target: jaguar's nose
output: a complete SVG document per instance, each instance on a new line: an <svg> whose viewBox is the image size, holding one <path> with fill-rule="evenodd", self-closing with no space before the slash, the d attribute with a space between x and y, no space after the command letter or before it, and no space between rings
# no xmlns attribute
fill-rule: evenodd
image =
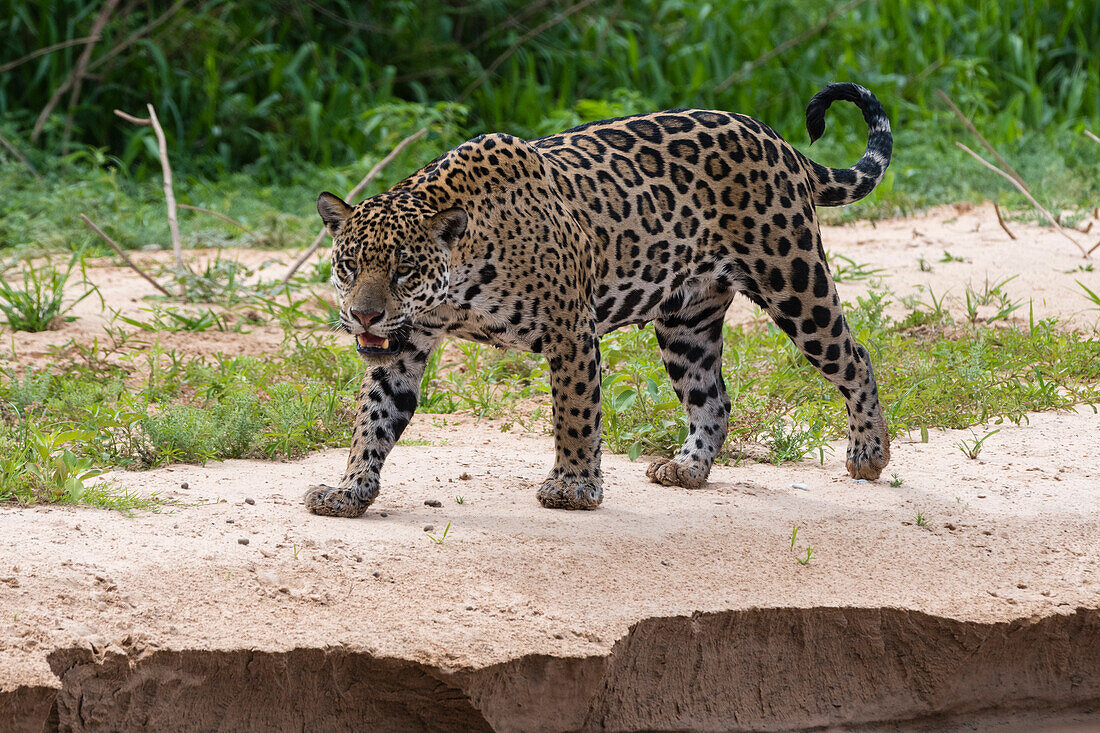
<svg viewBox="0 0 1100 733"><path fill-rule="evenodd" d="M355 310L351 310L351 315L362 324L363 328L368 328L374 323L382 319L384 313L380 312L367 312Z"/></svg>

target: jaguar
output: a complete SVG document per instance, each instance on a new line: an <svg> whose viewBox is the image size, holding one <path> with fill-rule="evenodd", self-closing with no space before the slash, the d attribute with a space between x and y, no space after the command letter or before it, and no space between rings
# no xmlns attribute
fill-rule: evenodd
<svg viewBox="0 0 1100 733"><path fill-rule="evenodd" d="M652 482L691 489L703 486L727 435L730 404L722 374L723 316L738 292L762 308L845 400L849 429L846 468L851 477L876 480L891 457L889 436L868 351L852 338L823 249L816 207L846 205L868 195L883 177L893 151L890 124L881 104L867 89L852 83L832 83L814 95L806 110L806 124L811 143L824 134L826 109L836 100L855 103L868 125L868 145L852 168L829 168L807 158L768 126L748 116L715 110L677 109L589 123L530 142L507 134L483 134L452 149L388 190L353 206L325 191L316 206L332 241L332 280L338 295L341 327L352 337L366 368L357 399L349 459L340 483L309 487L304 504L316 515L359 517L379 494L382 464L414 414L427 361L445 336L543 355L548 362L553 409L554 465L536 493L543 507L592 510L602 502L600 336L618 328L652 322L668 377L687 414L689 433L673 458L657 457L646 470Z"/></svg>

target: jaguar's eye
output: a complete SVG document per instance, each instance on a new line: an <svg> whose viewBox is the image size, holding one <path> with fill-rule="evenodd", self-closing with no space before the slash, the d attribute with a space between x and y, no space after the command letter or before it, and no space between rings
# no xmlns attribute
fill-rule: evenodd
<svg viewBox="0 0 1100 733"><path fill-rule="evenodd" d="M413 266L406 262L401 262L396 266L395 273L397 279L403 279L410 275L413 271Z"/></svg>

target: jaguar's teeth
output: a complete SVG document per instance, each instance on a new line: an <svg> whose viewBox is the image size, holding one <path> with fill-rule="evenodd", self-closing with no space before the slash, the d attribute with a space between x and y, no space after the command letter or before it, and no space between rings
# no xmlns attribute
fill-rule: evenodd
<svg viewBox="0 0 1100 733"><path fill-rule="evenodd" d="M381 345L381 349L385 350L389 348L389 339L383 339Z"/></svg>

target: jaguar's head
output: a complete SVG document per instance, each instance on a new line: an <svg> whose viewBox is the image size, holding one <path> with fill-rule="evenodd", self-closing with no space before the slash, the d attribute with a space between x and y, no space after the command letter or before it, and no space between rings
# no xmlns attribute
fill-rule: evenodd
<svg viewBox="0 0 1100 733"><path fill-rule="evenodd" d="M466 230L467 214L459 207L436 211L414 192L398 191L377 195L353 207L331 193L322 193L317 200L318 211L332 239L332 282L338 294L341 326L356 338L358 354L370 363L386 363L406 346L410 328L421 314L441 304L448 293L450 249Z"/></svg>

